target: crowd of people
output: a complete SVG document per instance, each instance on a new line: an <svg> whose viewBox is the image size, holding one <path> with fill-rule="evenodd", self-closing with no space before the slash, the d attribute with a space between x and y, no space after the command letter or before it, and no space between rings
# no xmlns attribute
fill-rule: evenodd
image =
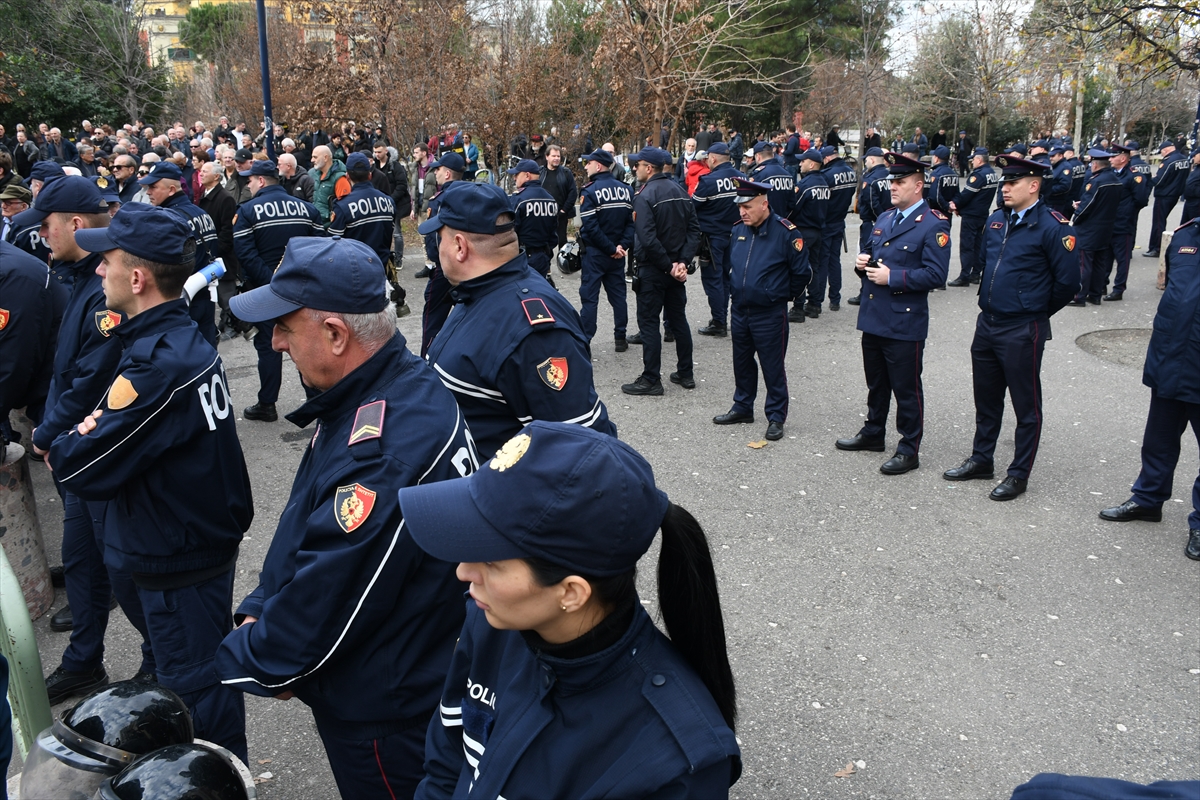
<svg viewBox="0 0 1200 800"><path fill-rule="evenodd" d="M916 133L886 151L870 129L855 160L835 128L819 139L792 128L748 140L707 123L674 154L651 143L628 155L575 130L512 140L504 170L453 124L401 155L380 129L251 137L223 116L215 128L96 127L86 120L70 138L54 128L0 142L0 428L5 444L21 440L8 415L20 408L34 424L29 447L52 467L64 503L63 578L69 603L52 621L71 641L45 686L53 703L105 686L104 637L112 597L144 638L137 681L162 684L188 703L198 735L247 759L243 692L310 705L342 796L725 796L740 772L734 689L711 559L700 524L657 489L648 463L618 436L591 378L601 288L612 308L614 350L642 346L642 371L620 389L629 396L664 395L662 344L676 345L667 381L686 391L697 388L685 284L698 269L709 317L697 335L731 338L735 395L714 425L753 424L762 373L766 440L782 440L788 413L786 354L790 327L842 309L843 250L851 211L860 217L853 269L868 405L866 422L838 450L883 452L892 398L899 443L879 471L898 476L920 467L924 400L921 380L931 292L978 284L980 313L970 349L977 421L970 457L943 474L948 481L995 478L994 456L1007 392L1017 417L1015 457L988 497L1009 502L1027 491L1043 420L1040 369L1051 317L1062 309L1123 299L1139 210L1155 200L1148 254L1159 255L1167 214L1185 196L1184 223L1163 253L1167 275L1143 379L1153 389L1140 473L1129 501L1099 514L1111 521L1161 520L1187 423L1200 431L1200 234L1190 222L1200 213L1200 148L1187 160L1168 139L1155 175L1133 141L1090 148L1078 158L1070 139L1043 138L999 152ZM217 343L243 333L258 352L259 394L242 419L275 422L286 351L298 369L308 400L287 419L313 431L254 591L234 607L233 570L255 508ZM410 308L399 279L405 219L416 221L424 252L421 343L414 354L395 324ZM637 602L633 568L661 529L660 600L671 647ZM554 287L554 263L581 272L580 311ZM1200 561L1200 477L1185 552ZM953 216L959 217L960 276L949 281ZM627 288L634 292L636 330L630 333ZM188 280L209 268L211 288Z"/></svg>

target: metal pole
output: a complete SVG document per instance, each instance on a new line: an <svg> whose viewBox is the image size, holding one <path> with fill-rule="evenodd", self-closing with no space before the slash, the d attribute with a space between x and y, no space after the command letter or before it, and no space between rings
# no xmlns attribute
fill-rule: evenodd
<svg viewBox="0 0 1200 800"><path fill-rule="evenodd" d="M35 634L21 587L4 551L0 548L0 624L3 628L0 644L0 652L8 662L10 670L8 696L12 708L15 737L21 756L25 758L39 733L51 725L52 718Z"/></svg>
<svg viewBox="0 0 1200 800"><path fill-rule="evenodd" d="M273 137L273 120L267 39L267 34L265 0L256 0L260 64L262 83L264 121L264 145L269 159L275 160Z"/></svg>

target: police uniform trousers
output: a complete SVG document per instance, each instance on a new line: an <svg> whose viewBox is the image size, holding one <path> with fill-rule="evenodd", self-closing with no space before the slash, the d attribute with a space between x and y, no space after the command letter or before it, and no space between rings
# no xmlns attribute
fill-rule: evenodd
<svg viewBox="0 0 1200 800"><path fill-rule="evenodd" d="M1162 235L1166 229L1168 216L1179 201L1179 197L1165 197L1155 196L1152 213L1152 226L1147 250L1153 252L1159 252L1161 244Z"/></svg>
<svg viewBox="0 0 1200 800"><path fill-rule="evenodd" d="M731 243L731 234L708 234L702 235L707 239L711 256L710 260L701 260L700 267L702 283L710 309L710 319L722 327L726 326L731 293L730 288L731 274L729 260L729 251Z"/></svg>
<svg viewBox="0 0 1200 800"><path fill-rule="evenodd" d="M669 274L652 268L638 267L640 288L637 293L637 317L640 335L643 343L644 377L653 382L661 382L661 362L662 340L659 330L660 313L664 317L674 335L677 355L677 370L682 377L693 377L693 342L685 311L687 296L684 282L680 282Z"/></svg>
<svg viewBox="0 0 1200 800"><path fill-rule="evenodd" d="M759 370L760 366L766 387L765 414L769 422L786 423L789 395L785 369L785 360L789 334L786 302L772 308L745 308L733 307L731 317L731 332L735 389L732 410L752 415L757 392Z"/></svg>
<svg viewBox="0 0 1200 800"><path fill-rule="evenodd" d="M553 247L549 248L526 248L526 256L530 267L545 278L549 279L551 264L553 253Z"/></svg>
<svg viewBox="0 0 1200 800"><path fill-rule="evenodd" d="M1025 322L995 321L980 313L971 349L976 425L971 461L992 466L1004 413L1004 397L1007 389L1017 420L1014 456L1006 472L1010 476L1028 480L1039 446L1042 423L1042 397L1040 372L1049 326L1048 318Z"/></svg>
<svg viewBox="0 0 1200 800"><path fill-rule="evenodd" d="M253 344L258 356L257 365L260 387L258 394L258 403L273 405L278 400L282 379L282 353L272 350L272 341L274 325L270 323L259 323L256 327L256 332L253 338Z"/></svg>
<svg viewBox="0 0 1200 800"><path fill-rule="evenodd" d="M103 527L106 503L85 501L72 494L62 492L64 506L62 552L65 588L73 619L69 642L61 661L63 668L73 672L87 672L102 666L105 635L110 614L110 601L114 595L131 623L142 636L142 660L140 669L152 672L155 668L155 660L151 649L141 601L129 573L108 567L104 563Z"/></svg>
<svg viewBox="0 0 1200 800"><path fill-rule="evenodd" d="M873 230L876 224L875 220L864 220L860 223L859 238L859 253L867 252L867 247Z"/></svg>
<svg viewBox="0 0 1200 800"><path fill-rule="evenodd" d="M957 279L981 278L983 271L984 261L983 257L984 233L986 218L966 217L961 217L960 228L960 256L961 272Z"/></svg>
<svg viewBox="0 0 1200 800"><path fill-rule="evenodd" d="M891 398L894 393L897 405L896 426L901 438L895 452L906 455L917 455L923 433L923 391L921 378L925 341L911 341L894 339L864 332L861 343L868 394L868 417L860 432L863 437L874 440L884 440Z"/></svg>
<svg viewBox="0 0 1200 800"><path fill-rule="evenodd" d="M626 339L628 316L624 270L624 259L611 258L585 250L582 256L580 295L581 304L580 315L583 332L589 341L595 336L597 329L597 318L600 292L602 286L613 310L614 324L614 340Z"/></svg>
<svg viewBox="0 0 1200 800"><path fill-rule="evenodd" d="M1200 404L1159 397L1153 388L1141 451L1142 470L1132 488L1132 497L1139 505L1149 508L1158 508L1172 496L1174 474L1181 450L1181 438L1190 424L1200 446ZM1200 529L1200 474L1193 483L1192 498L1193 511L1188 518L1189 529Z"/></svg>
<svg viewBox="0 0 1200 800"><path fill-rule="evenodd" d="M1112 262L1112 246L1106 242L1102 247L1091 249L1082 249L1080 253L1081 271L1081 288L1075 299L1077 301L1083 300L1087 297L1098 299L1105 293L1108 273Z"/></svg>
<svg viewBox="0 0 1200 800"><path fill-rule="evenodd" d="M1135 235L1133 231L1128 233L1114 235L1111 241L1112 256L1115 261L1116 269L1113 285L1113 292L1122 293L1126 290ZM1108 273L1106 268L1105 273L1105 284L1107 285Z"/></svg>
<svg viewBox="0 0 1200 800"><path fill-rule="evenodd" d="M809 261L814 275L806 288L806 301L797 300L796 307L801 307L806 303L819 306L824 299L825 283L821 287L821 294L819 299L814 288L816 281L816 274L821 272L824 268L824 243L819 230L801 228L800 232L803 240L805 249L809 251Z"/></svg>
<svg viewBox="0 0 1200 800"><path fill-rule="evenodd" d="M348 723L316 717L315 721L342 799L371 798L411 800L419 783L424 777L425 740L430 715L423 715L419 718L376 726Z"/></svg>
<svg viewBox="0 0 1200 800"><path fill-rule="evenodd" d="M567 232L569 223L571 218L564 214L560 213L557 220L557 246L561 248L568 240Z"/></svg>
<svg viewBox="0 0 1200 800"><path fill-rule="evenodd" d="M166 589L150 589L138 586L154 653L159 684L177 694L187 705L192 718L196 737L222 745L246 762L247 756L243 692L221 684L214 665L216 651L224 638L233 628L232 597L235 569L231 568L216 576L192 585Z"/></svg>
<svg viewBox="0 0 1200 800"><path fill-rule="evenodd" d="M836 234L823 235L819 268L815 273L809 289L809 304L820 307L824 301L827 285L830 303L840 303L842 286L841 253L845 235L844 221L841 228ZM812 263L812 256L810 252L810 263Z"/></svg>
<svg viewBox="0 0 1200 800"><path fill-rule="evenodd" d="M424 293L425 301L422 319L422 327L421 358L425 357L431 343L443 326L453 306L453 299L450 294L452 287L439 266L434 265Z"/></svg>

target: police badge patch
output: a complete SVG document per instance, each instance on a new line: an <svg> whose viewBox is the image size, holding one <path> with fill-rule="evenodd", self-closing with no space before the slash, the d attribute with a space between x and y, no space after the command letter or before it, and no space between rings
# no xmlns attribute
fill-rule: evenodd
<svg viewBox="0 0 1200 800"><path fill-rule="evenodd" d="M336 521L345 533L351 533L363 523L369 516L375 503L376 493L356 483L348 486L338 487L335 496L334 508Z"/></svg>
<svg viewBox="0 0 1200 800"><path fill-rule="evenodd" d="M7 325L11 316L10 312L6 309L0 309L0 331L2 331Z"/></svg>
<svg viewBox="0 0 1200 800"><path fill-rule="evenodd" d="M949 235L943 232L939 232L936 236L936 240L939 247L944 247L948 244L950 239Z"/></svg>
<svg viewBox="0 0 1200 800"><path fill-rule="evenodd" d="M793 240L792 245L794 249L798 252L803 252L803 239L797 239Z"/></svg>
<svg viewBox="0 0 1200 800"><path fill-rule="evenodd" d="M95 312L95 319L96 325L100 333L107 338L110 334L111 330L121 323L122 319L120 314L114 311L108 310Z"/></svg>
<svg viewBox="0 0 1200 800"><path fill-rule="evenodd" d="M1065 249L1070 252L1074 249L1076 242L1076 236L1066 236L1062 238L1062 242Z"/></svg>
<svg viewBox="0 0 1200 800"><path fill-rule="evenodd" d="M532 438L527 434L519 434L506 442L489 463L491 469L502 472L513 466L521 459L528 449Z"/></svg>
<svg viewBox="0 0 1200 800"><path fill-rule="evenodd" d="M119 410L129 406L137 399L138 393L130 380L123 375L119 375L110 386L107 397L107 407L112 410Z"/></svg>
<svg viewBox="0 0 1200 800"><path fill-rule="evenodd" d="M568 378L568 363L565 357L550 357L537 366L537 372L542 381L548 386L556 391L560 391L564 388Z"/></svg>

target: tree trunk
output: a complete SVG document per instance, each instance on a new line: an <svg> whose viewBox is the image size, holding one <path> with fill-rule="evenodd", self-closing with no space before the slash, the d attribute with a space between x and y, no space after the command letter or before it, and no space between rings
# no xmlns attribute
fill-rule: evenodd
<svg viewBox="0 0 1200 800"><path fill-rule="evenodd" d="M795 92L793 87L790 82L780 88L780 128L786 130L786 126L792 123L792 115L795 103Z"/></svg>
<svg viewBox="0 0 1200 800"><path fill-rule="evenodd" d="M1084 79L1082 75L1078 73L1076 75L1076 93L1075 112L1074 141L1076 148L1076 152L1081 158L1083 154L1081 149L1084 144L1082 140L1083 135L1082 131L1084 107Z"/></svg>

